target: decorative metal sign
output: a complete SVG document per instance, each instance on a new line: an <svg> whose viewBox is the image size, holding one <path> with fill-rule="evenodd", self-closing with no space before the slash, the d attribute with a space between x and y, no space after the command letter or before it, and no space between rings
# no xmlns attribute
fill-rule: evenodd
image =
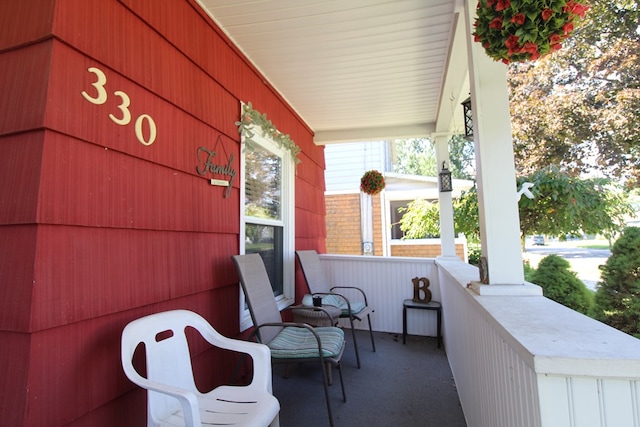
<svg viewBox="0 0 640 427"><path fill-rule="evenodd" d="M224 194L225 199L230 196L236 174L235 170L232 166L234 157L233 154L227 156L228 160L226 164L215 164L214 159L217 155L216 149L212 150L202 146L197 148L197 155L198 165L196 168L197 173L202 176L208 173L216 175L221 175L229 177L228 180L212 178L209 183L212 185L226 187ZM222 139L219 135L216 144L216 148Z"/></svg>

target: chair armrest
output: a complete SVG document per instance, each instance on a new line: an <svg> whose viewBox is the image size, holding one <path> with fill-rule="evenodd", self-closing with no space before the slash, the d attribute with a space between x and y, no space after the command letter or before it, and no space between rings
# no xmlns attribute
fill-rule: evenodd
<svg viewBox="0 0 640 427"><path fill-rule="evenodd" d="M358 287L348 286L335 286L331 288L331 292L332 291L335 289L354 289L360 292L361 293L364 300L366 306L367 305L368 307L368 303L367 299L366 294L362 289Z"/></svg>
<svg viewBox="0 0 640 427"><path fill-rule="evenodd" d="M198 399L195 393L188 390L168 385L155 382L141 376L132 366L124 368L125 373L130 380L141 387L145 389L172 396L178 400L182 408L184 414L186 425L201 425Z"/></svg>
<svg viewBox="0 0 640 427"><path fill-rule="evenodd" d="M251 387L256 387L262 390L266 390L271 391L272 385L271 354L269 348L265 345L260 343L234 339L222 335L210 326L200 330L203 337L211 344L219 348L247 354L253 359L253 377L250 384Z"/></svg>
<svg viewBox="0 0 640 427"><path fill-rule="evenodd" d="M319 292L317 293L312 294L315 295L333 295L343 299L347 305L348 310L351 314L351 305L349 299L345 296L341 294L334 292L322 293L324 292ZM334 288L330 288L332 289L336 288L335 286Z"/></svg>

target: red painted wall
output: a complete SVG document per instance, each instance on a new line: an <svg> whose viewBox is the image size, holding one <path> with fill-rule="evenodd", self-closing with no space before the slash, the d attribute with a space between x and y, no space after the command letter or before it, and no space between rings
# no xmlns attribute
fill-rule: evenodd
<svg viewBox="0 0 640 427"><path fill-rule="evenodd" d="M313 144L312 132L191 0L25 0L0 4L0 155L0 342L0 367L0 415L3 425L47 426L68 425L141 425L145 418L144 394L124 377L119 360L120 333L128 321L158 311L183 307L200 313L226 336L239 336L237 276L229 257L239 251L239 175L228 198L224 197L222 188L209 185L211 174L199 175L197 149L202 146L217 151L220 164L233 157L232 167L239 172L239 137L235 123L239 118L240 101L250 101L303 149L296 179L296 248L325 250L323 150ZM202 389L227 381L233 360L195 342L197 378ZM130 123L117 124L127 116L121 107L126 97L129 101ZM156 130L156 139L149 146L151 124Z"/></svg>

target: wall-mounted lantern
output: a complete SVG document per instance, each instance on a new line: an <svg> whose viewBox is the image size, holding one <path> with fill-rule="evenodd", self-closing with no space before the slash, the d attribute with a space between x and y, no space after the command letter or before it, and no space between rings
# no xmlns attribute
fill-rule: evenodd
<svg viewBox="0 0 640 427"><path fill-rule="evenodd" d="M471 97L462 102L464 117L465 138L469 140L473 140L473 118L472 114Z"/></svg>
<svg viewBox="0 0 640 427"><path fill-rule="evenodd" d="M452 192L452 183L451 172L447 169L444 160L442 163L442 169L439 173L439 186L440 192Z"/></svg>

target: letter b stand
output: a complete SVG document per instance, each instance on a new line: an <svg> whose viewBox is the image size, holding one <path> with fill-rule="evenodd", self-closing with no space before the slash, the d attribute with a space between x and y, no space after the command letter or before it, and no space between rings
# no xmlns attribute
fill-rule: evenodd
<svg viewBox="0 0 640 427"><path fill-rule="evenodd" d="M416 302L411 299L406 299L403 303L403 344L406 344L407 328L407 309L435 310L437 317L437 330L438 348L440 348L442 339L441 332L441 327L442 307L439 301L431 301L427 303L420 303Z"/></svg>

